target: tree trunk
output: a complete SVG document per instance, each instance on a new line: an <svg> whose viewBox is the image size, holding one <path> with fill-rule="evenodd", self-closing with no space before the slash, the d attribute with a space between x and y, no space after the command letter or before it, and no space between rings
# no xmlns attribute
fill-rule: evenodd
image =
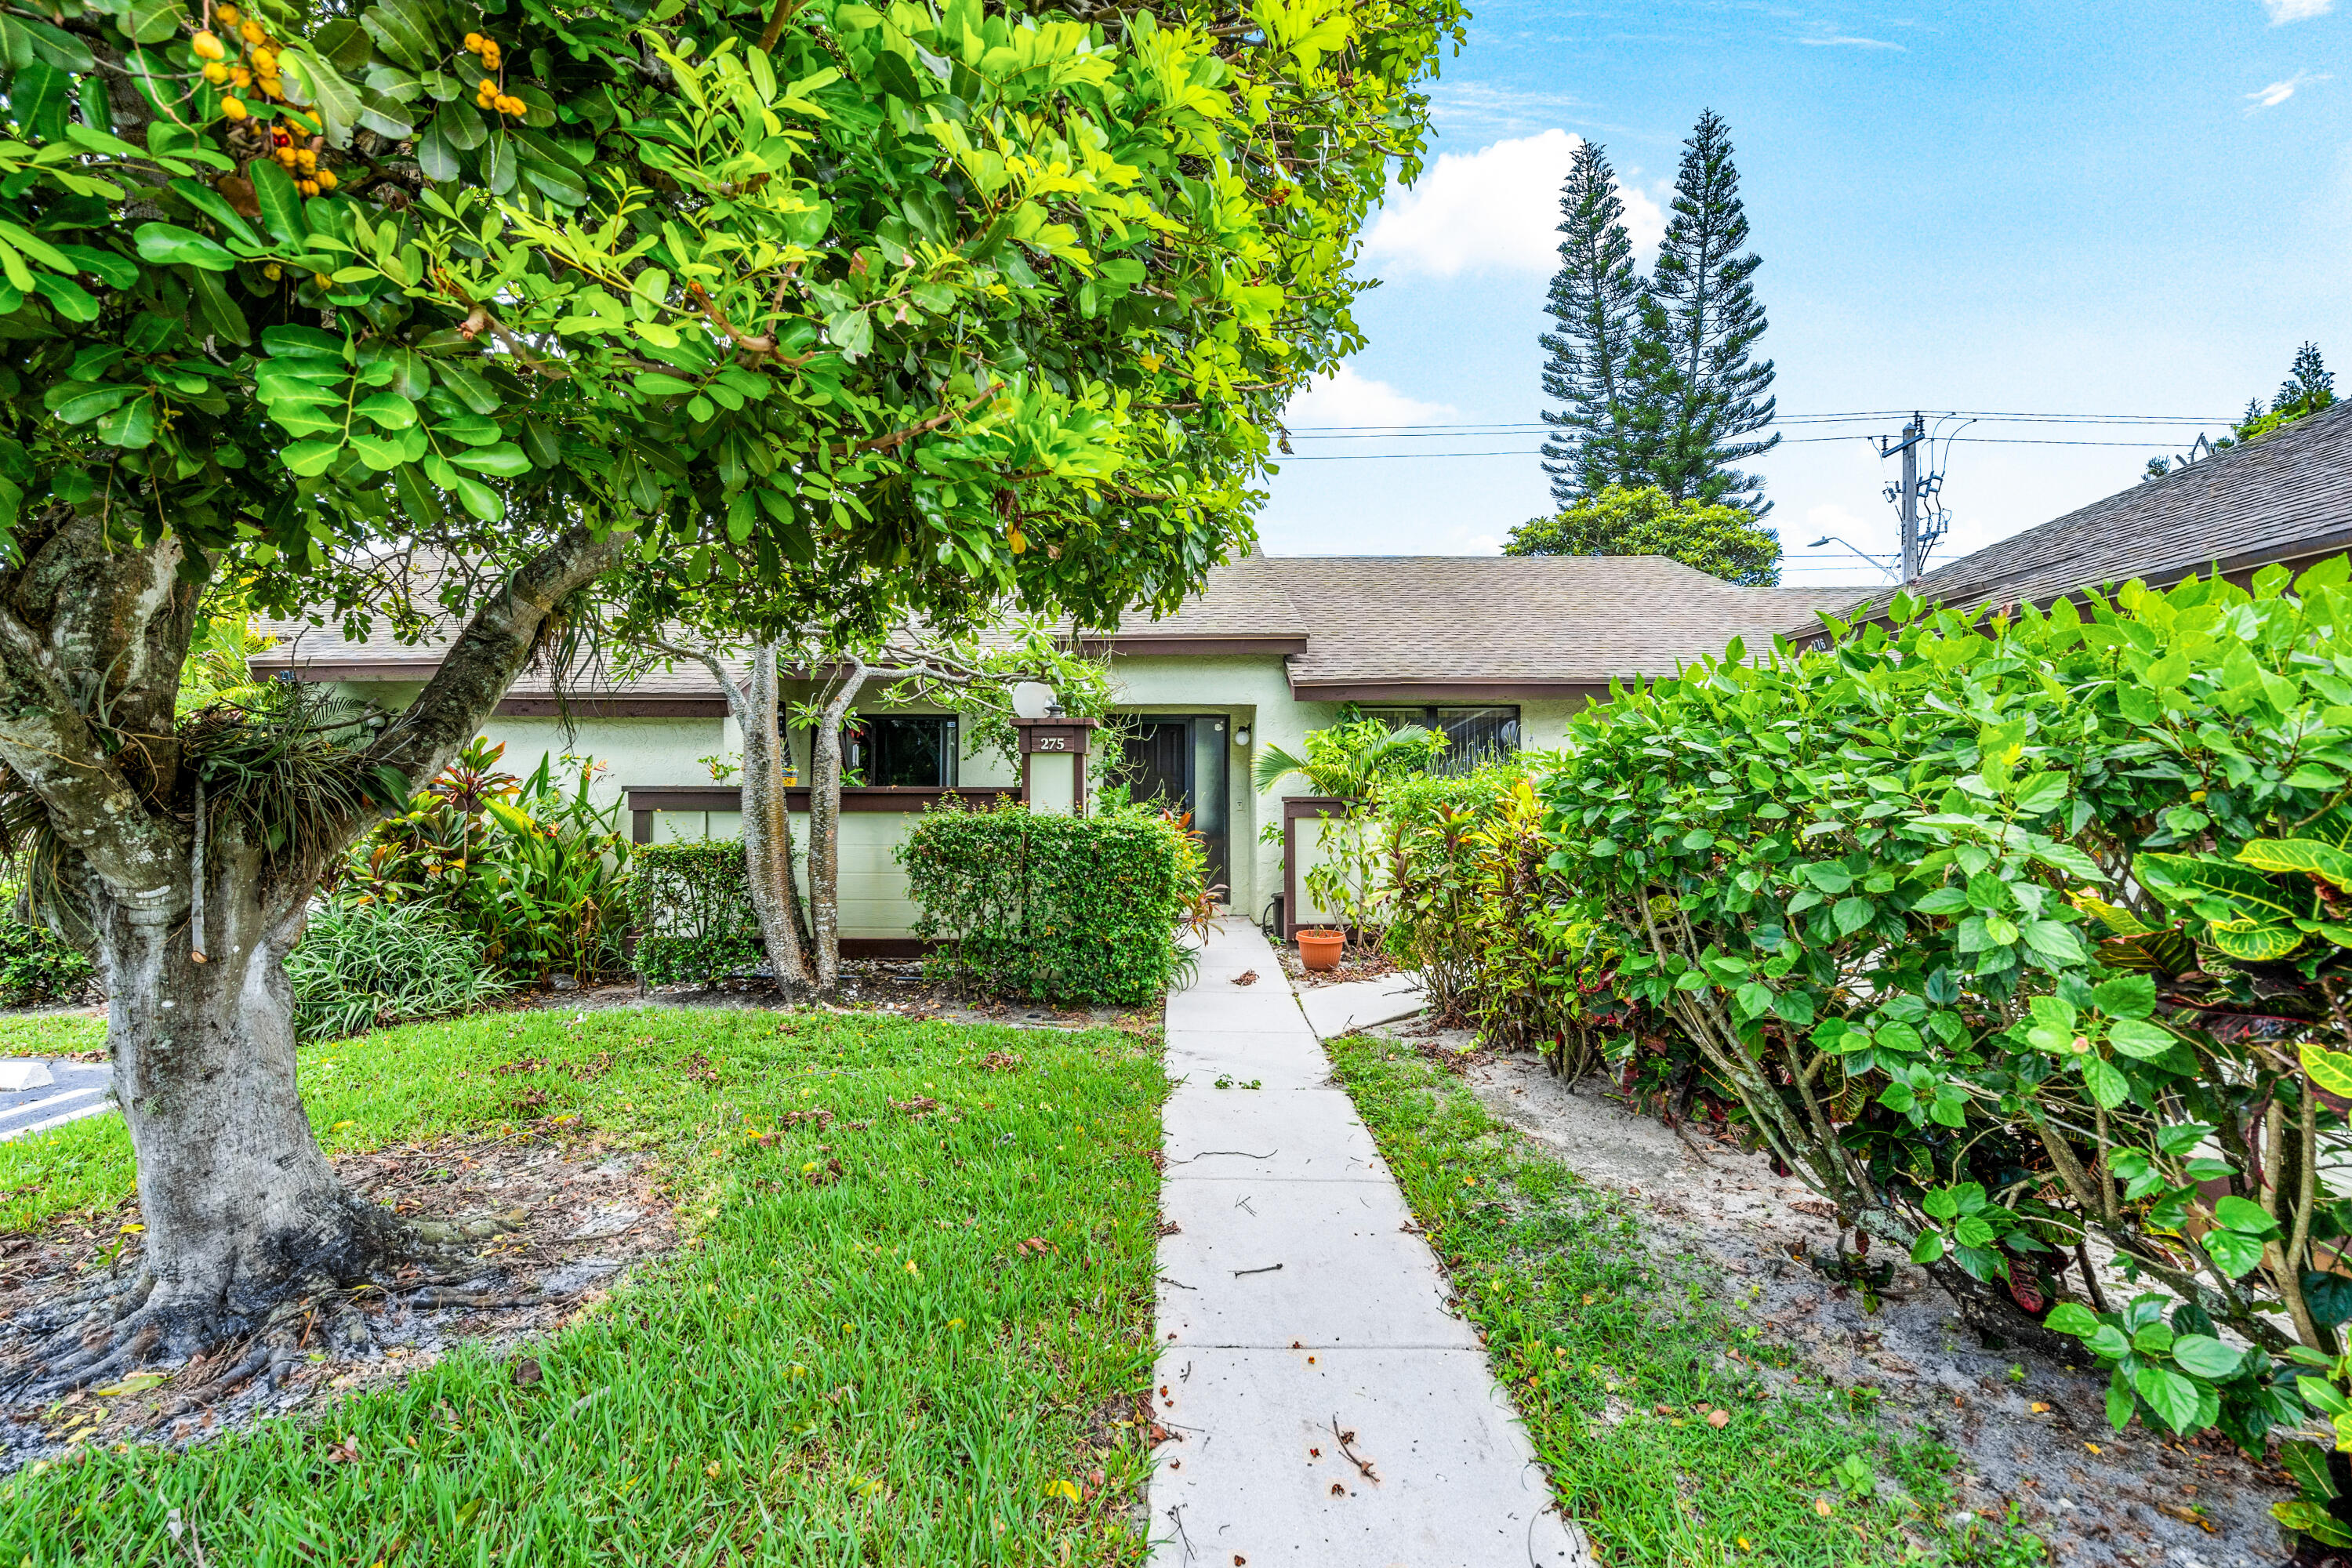
<svg viewBox="0 0 2352 1568"><path fill-rule="evenodd" d="M184 1357L224 1337L253 1332L291 1289L362 1278L408 1244L406 1227L387 1211L351 1195L318 1146L296 1088L291 987L281 964L304 927L307 887L272 886L253 847L216 840L210 847L204 963L193 959L194 931L147 909L99 906L95 921L101 973L109 997L112 1082L133 1142L143 1233L137 1285L139 1336L164 1355Z"/></svg>
<svg viewBox="0 0 2352 1568"><path fill-rule="evenodd" d="M811 945L793 878L793 847L784 763L787 741L780 727L776 644L755 645L748 681L740 689L721 674L742 733L742 829L750 890L767 953L780 990L793 995L820 984L810 962Z"/></svg>
<svg viewBox="0 0 2352 1568"><path fill-rule="evenodd" d="M866 680L868 666L853 655L825 696L813 743L811 794L811 838L808 863L811 925L817 989L830 995L838 986L840 960L838 896L839 834L843 782L841 731L845 718Z"/></svg>

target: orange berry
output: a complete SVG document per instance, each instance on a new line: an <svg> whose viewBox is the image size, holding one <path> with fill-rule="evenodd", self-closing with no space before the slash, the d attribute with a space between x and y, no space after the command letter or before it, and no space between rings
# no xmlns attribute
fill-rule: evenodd
<svg viewBox="0 0 2352 1568"><path fill-rule="evenodd" d="M264 42L268 36L266 29L257 22L248 19L242 24L238 30L240 37L248 45L258 45Z"/></svg>
<svg viewBox="0 0 2352 1568"><path fill-rule="evenodd" d="M273 262L266 265L263 268L265 278L269 280L274 281L280 279L283 275L283 268L279 264Z"/></svg>
<svg viewBox="0 0 2352 1568"><path fill-rule="evenodd" d="M224 5L215 8L214 19L223 26L235 26L240 19L240 14L234 5Z"/></svg>
<svg viewBox="0 0 2352 1568"><path fill-rule="evenodd" d="M238 121L247 118L248 112L246 106L240 100L231 97L224 99L221 107L222 114L231 121Z"/></svg>
<svg viewBox="0 0 2352 1568"><path fill-rule="evenodd" d="M319 195L320 188L315 180L302 180L297 182L297 190L307 198Z"/></svg>
<svg viewBox="0 0 2352 1568"><path fill-rule="evenodd" d="M232 85L240 89L250 87L252 79L251 73L246 67L240 65L231 68L229 73Z"/></svg>
<svg viewBox="0 0 2352 1568"><path fill-rule="evenodd" d="M478 32L467 32L462 41L462 47L467 52L478 52L482 47L485 41Z"/></svg>
<svg viewBox="0 0 2352 1568"><path fill-rule="evenodd" d="M266 47L252 50L248 58L250 66L257 71L266 75L276 74L277 58L273 51Z"/></svg>
<svg viewBox="0 0 2352 1568"><path fill-rule="evenodd" d="M311 279L320 289L324 289L331 286L332 280L329 275L322 273L314 273Z"/></svg>
<svg viewBox="0 0 2352 1568"><path fill-rule="evenodd" d="M226 50L222 41L214 34L209 31L201 31L194 35L191 43L192 49L201 59L216 60L225 57Z"/></svg>

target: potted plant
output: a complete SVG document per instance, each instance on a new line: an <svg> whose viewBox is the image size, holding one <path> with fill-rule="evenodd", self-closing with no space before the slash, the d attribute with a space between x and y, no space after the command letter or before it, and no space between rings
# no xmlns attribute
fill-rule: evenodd
<svg viewBox="0 0 2352 1568"><path fill-rule="evenodd" d="M1347 939L1344 931L1328 928L1301 928L1295 934L1304 969L1312 972L1324 972L1335 969L1340 961Z"/></svg>

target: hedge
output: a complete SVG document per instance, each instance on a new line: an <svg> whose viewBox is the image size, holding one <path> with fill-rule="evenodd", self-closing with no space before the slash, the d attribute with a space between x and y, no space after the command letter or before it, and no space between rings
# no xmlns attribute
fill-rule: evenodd
<svg viewBox="0 0 2352 1568"><path fill-rule="evenodd" d="M76 1001L86 992L96 972L90 958L42 926L25 920L19 887L0 881L0 1006L22 1006Z"/></svg>
<svg viewBox="0 0 2352 1568"><path fill-rule="evenodd" d="M1088 817L1039 815L1015 804L972 811L950 801L922 816L897 851L921 913L916 934L941 945L932 963L935 973L991 993L1046 999L1139 1005L1156 1000L1181 971L1178 928L1202 894L1205 866L1196 839L1157 813L1133 807Z"/></svg>
<svg viewBox="0 0 2352 1568"><path fill-rule="evenodd" d="M751 901L744 848L740 840L693 840L636 847L630 857L627 887L635 971L647 986L688 982L712 985L752 965L759 952L757 916Z"/></svg>
<svg viewBox="0 0 2352 1568"><path fill-rule="evenodd" d="M1960 615L1900 597L1883 626L1835 626L1832 647L1749 659L1742 647L1580 715L1559 754L1529 761L1542 886L1520 900L1526 930L1473 922L1486 946L1535 955L1557 987L1597 962L1612 1000L1716 1087L1759 1143L1835 1204L1845 1227L1909 1249L1987 1330L2084 1349L2112 1369L2108 1416L2183 1434L2212 1426L2252 1450L2315 1410L2352 1436L2352 1366L2341 1355L2352 1308L2352 1198L2336 1188L2352 1145L2352 570L2339 558L2294 578L2267 567L2247 591L2209 579L2004 616ZM2284 1451L2305 1492L2280 1518L2317 1540L2352 1544L2352 1472L2345 1453L2299 1443ZM1456 861L1432 813L1392 812L1403 886L1423 885ZM1454 959L1474 1005L1507 1000L1504 967ZM2088 1241L2114 1250L2134 1293L2111 1300L2085 1263Z"/></svg>

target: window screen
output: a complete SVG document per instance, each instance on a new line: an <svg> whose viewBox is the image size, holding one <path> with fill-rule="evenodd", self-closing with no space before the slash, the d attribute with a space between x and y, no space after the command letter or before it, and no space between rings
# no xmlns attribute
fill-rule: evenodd
<svg viewBox="0 0 2352 1568"><path fill-rule="evenodd" d="M865 785L947 787L956 783L957 722L951 715L859 714L848 740L846 763Z"/></svg>
<svg viewBox="0 0 2352 1568"><path fill-rule="evenodd" d="M1520 747L1520 714L1516 706L1452 707L1416 707L1385 706L1360 709L1363 718L1378 720L1394 728L1415 724L1444 731L1450 742L1435 770L1445 774L1464 773L1484 763L1517 752Z"/></svg>

